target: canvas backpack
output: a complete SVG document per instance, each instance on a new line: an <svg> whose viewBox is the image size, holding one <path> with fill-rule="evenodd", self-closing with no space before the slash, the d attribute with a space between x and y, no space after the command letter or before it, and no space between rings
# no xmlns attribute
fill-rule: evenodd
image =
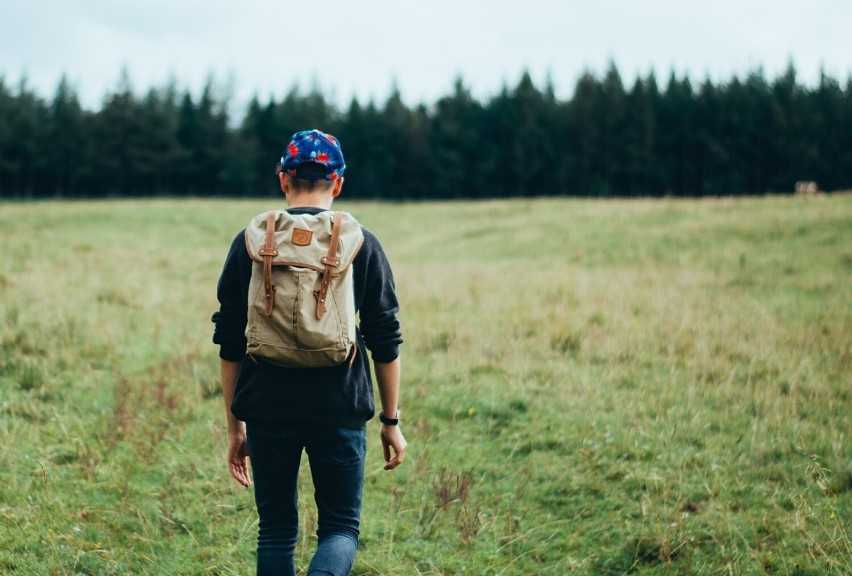
<svg viewBox="0 0 852 576"><path fill-rule="evenodd" d="M291 214L285 211L269 211L253 218L245 230L246 247L253 262L249 289L246 333L248 354L253 358L288 367L327 367L341 364L356 353L355 311L352 263L363 242L363 233L357 221L349 213L325 211L315 214Z"/></svg>

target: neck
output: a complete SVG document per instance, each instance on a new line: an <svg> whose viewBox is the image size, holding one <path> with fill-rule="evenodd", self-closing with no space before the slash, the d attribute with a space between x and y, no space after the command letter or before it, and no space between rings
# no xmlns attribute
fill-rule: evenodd
<svg viewBox="0 0 852 576"><path fill-rule="evenodd" d="M287 204L289 208L313 208L330 209L332 204L332 198L330 195L311 193L298 193L290 192L286 197Z"/></svg>

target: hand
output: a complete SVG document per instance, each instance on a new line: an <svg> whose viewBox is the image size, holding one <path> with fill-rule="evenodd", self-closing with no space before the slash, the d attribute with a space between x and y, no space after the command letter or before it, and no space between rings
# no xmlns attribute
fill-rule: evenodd
<svg viewBox="0 0 852 576"><path fill-rule="evenodd" d="M407 448L407 443L398 425L394 426L383 425L381 431L381 439L386 463L384 467L385 470L390 470L395 468L403 462Z"/></svg>
<svg viewBox="0 0 852 576"><path fill-rule="evenodd" d="M231 475L242 485L246 487L251 487L251 482L248 471L247 462L247 441L245 431L238 433L231 433L229 437L229 443L227 457Z"/></svg>

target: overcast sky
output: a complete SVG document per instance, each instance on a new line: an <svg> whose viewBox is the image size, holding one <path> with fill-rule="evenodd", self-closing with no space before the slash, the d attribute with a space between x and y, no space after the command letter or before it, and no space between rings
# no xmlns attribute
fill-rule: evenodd
<svg viewBox="0 0 852 576"><path fill-rule="evenodd" d="M211 73L220 86L229 85L237 108L253 95L280 98L293 86L322 88L336 104L346 106L351 99L384 101L395 82L407 103L431 103L452 90L454 79L460 75L476 97L486 101L505 85L514 86L526 68L540 88L550 78L560 98L569 99L578 76L586 69L601 75L613 61L627 84L653 70L662 81L673 71L701 82L706 76L719 83L762 67L768 78L777 77L792 59L802 84L815 85L821 68L844 84L852 71L852 0L653 0L645 1L613 0L419 0L315 0L311 2L284 0L3 0L0 9L0 74L8 85L27 75L29 85L44 97L51 97L63 72L75 86L85 106L96 109L104 95L116 88L122 67L127 69L136 93L165 85L171 77L196 95Z"/></svg>

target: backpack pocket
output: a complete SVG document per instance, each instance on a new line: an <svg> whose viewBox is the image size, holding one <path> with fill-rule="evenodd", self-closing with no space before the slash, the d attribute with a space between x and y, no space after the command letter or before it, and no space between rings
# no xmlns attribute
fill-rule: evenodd
<svg viewBox="0 0 852 576"><path fill-rule="evenodd" d="M341 321L340 309L333 290L329 290L326 302L326 312L320 320L316 318L316 292L320 285L320 276L315 270L293 267L275 267L273 273L275 292L274 304L271 315L267 316L265 312L266 297L262 281L252 283L247 331L248 349L249 354L277 365L292 367L325 367L337 365L346 360L352 344L348 337L348 331ZM340 279L334 278L332 284Z"/></svg>

